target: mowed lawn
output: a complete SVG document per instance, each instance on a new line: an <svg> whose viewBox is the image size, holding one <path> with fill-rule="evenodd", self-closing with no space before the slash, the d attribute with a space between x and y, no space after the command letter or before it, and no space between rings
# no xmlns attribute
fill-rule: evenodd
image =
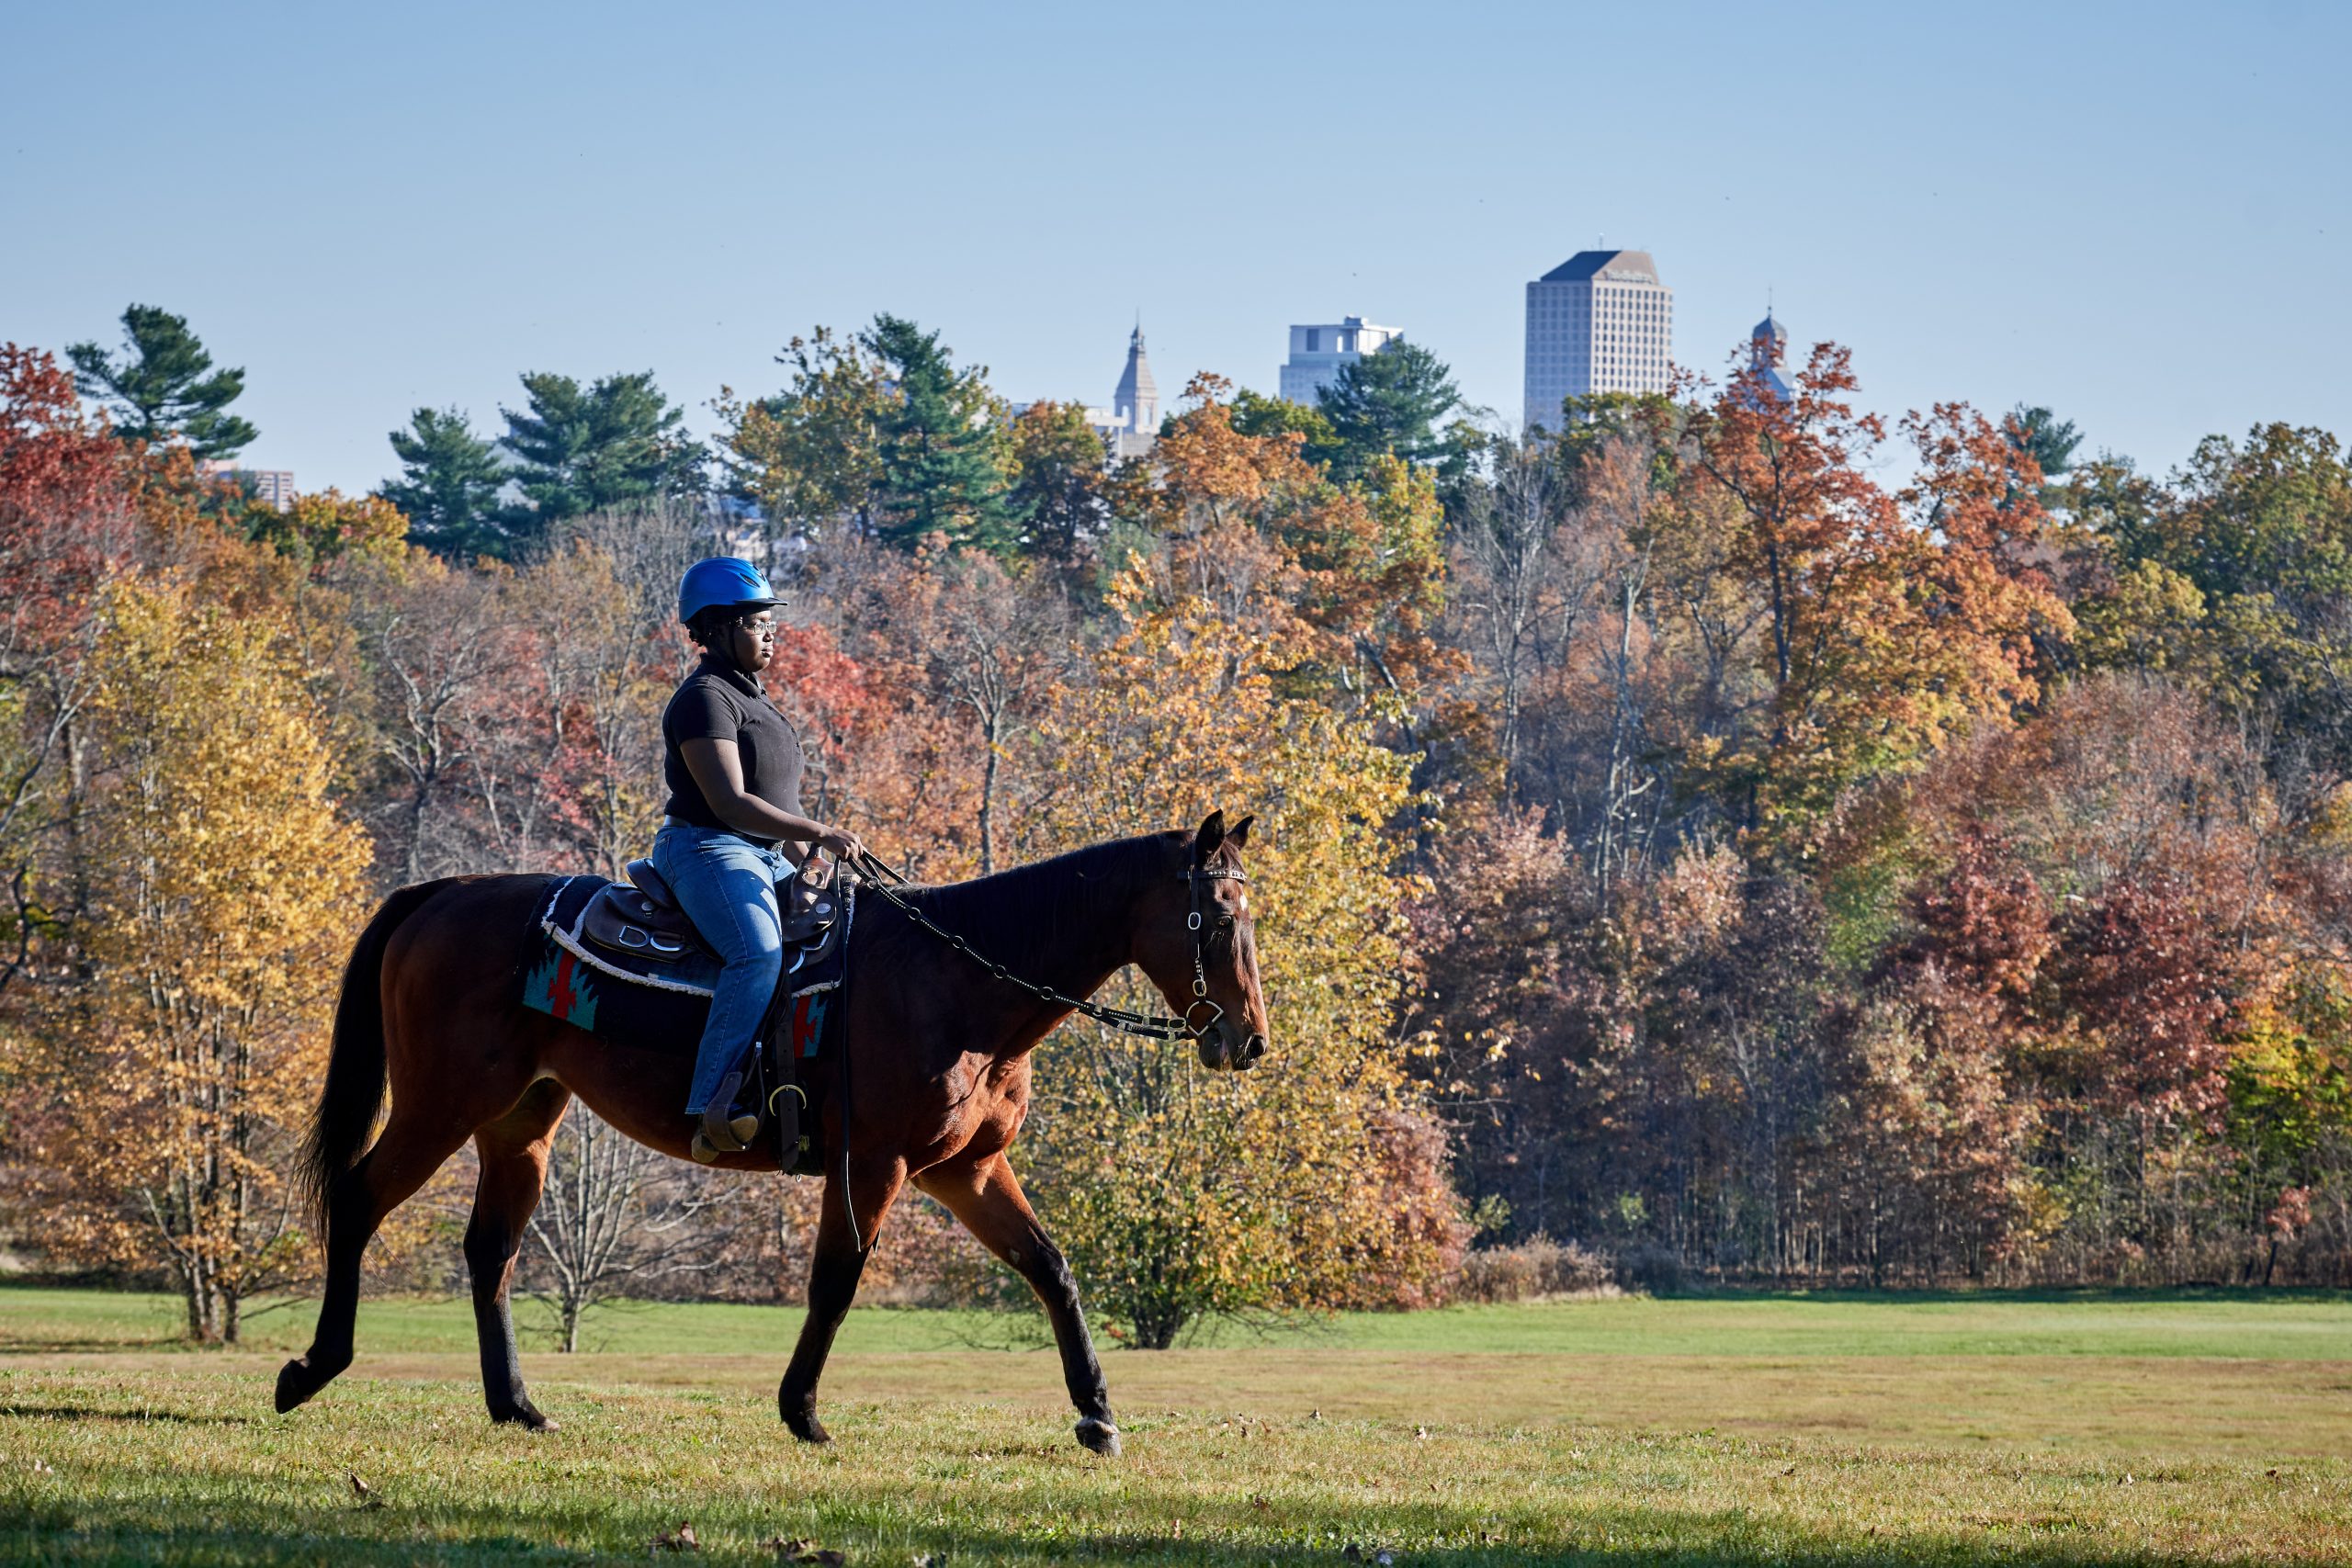
<svg viewBox="0 0 2352 1568"><path fill-rule="evenodd" d="M463 1303L370 1303L362 1312L357 1365L309 1407L280 1418L268 1406L277 1362L308 1338L309 1304L258 1317L242 1351L193 1351L174 1342L174 1303L157 1297L0 1289L0 1561L213 1562L644 1562L655 1539L691 1524L702 1561L771 1563L797 1540L866 1563L1122 1562L1306 1564L1391 1557L1396 1564L1545 1562L2127 1563L2352 1561L2352 1297L2319 1293L1626 1299L1342 1318L1307 1330L1223 1336L1166 1354L1105 1349L1127 1454L1104 1461L1076 1448L1055 1357L1021 1345L1023 1325L977 1314L868 1310L852 1315L823 1389L832 1448L797 1446L777 1426L773 1395L800 1314L786 1308L628 1306L594 1319L588 1354L526 1356L536 1399L563 1427L539 1437L490 1427L482 1414Z"/></svg>

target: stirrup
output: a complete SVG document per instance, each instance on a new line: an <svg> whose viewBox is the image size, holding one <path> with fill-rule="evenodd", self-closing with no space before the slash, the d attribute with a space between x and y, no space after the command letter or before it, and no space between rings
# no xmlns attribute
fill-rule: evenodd
<svg viewBox="0 0 2352 1568"><path fill-rule="evenodd" d="M731 1153L741 1152L757 1137L761 1122L756 1112L737 1113L734 1100L744 1077L741 1071L728 1074L709 1101L701 1120L701 1134L717 1152Z"/></svg>

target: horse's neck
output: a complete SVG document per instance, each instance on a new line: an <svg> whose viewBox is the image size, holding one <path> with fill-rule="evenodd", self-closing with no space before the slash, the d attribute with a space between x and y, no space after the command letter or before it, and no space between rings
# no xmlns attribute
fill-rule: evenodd
<svg viewBox="0 0 2352 1568"><path fill-rule="evenodd" d="M977 952L1023 983L1046 986L1071 1000L1087 998L1130 960L1139 904L1159 852L1148 840L1133 840L1069 855L948 889L934 916L945 929L965 936ZM1006 986L1001 1055L1018 1055L1035 1045L1023 1022L1037 1015L1042 1004Z"/></svg>

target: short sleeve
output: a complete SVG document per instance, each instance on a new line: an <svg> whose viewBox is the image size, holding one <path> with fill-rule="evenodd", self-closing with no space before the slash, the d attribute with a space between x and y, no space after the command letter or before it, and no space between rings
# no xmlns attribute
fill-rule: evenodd
<svg viewBox="0 0 2352 1568"><path fill-rule="evenodd" d="M741 726L740 717L726 694L711 682L698 681L682 686L671 702L662 720L666 739L673 747L695 739L738 740Z"/></svg>

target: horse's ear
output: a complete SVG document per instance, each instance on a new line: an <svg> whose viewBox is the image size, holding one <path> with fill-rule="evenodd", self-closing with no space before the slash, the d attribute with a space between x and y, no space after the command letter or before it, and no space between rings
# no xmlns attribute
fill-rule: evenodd
<svg viewBox="0 0 2352 1568"><path fill-rule="evenodd" d="M1246 815L1227 832L1226 839L1236 850L1246 848L1250 829L1254 820L1254 814Z"/></svg>
<svg viewBox="0 0 2352 1568"><path fill-rule="evenodd" d="M1195 865L1203 864L1214 853L1226 839L1227 832L1222 809L1211 811L1197 831L1193 850L1193 861Z"/></svg>

